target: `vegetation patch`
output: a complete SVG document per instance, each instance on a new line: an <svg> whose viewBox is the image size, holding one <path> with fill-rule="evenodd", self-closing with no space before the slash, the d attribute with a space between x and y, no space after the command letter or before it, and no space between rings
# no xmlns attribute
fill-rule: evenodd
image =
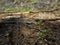
<svg viewBox="0 0 60 45"><path fill-rule="evenodd" d="M13 12L11 11L18 12L29 12L33 10L31 8L21 7L14 7L10 6L8 7L1 7L0 9L5 11L6 12Z"/></svg>

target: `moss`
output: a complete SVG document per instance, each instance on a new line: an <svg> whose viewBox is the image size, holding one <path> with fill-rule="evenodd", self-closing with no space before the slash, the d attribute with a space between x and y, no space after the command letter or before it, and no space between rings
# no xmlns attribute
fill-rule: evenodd
<svg viewBox="0 0 60 45"><path fill-rule="evenodd" d="M44 21L45 20L38 19L34 21L38 22L36 23L43 23Z"/></svg>
<svg viewBox="0 0 60 45"><path fill-rule="evenodd" d="M46 35L45 33L40 33L41 35L40 34L41 39L43 39L47 36Z"/></svg>
<svg viewBox="0 0 60 45"><path fill-rule="evenodd" d="M48 26L47 26L44 28L48 31L45 32L47 33L51 32L51 28Z"/></svg>

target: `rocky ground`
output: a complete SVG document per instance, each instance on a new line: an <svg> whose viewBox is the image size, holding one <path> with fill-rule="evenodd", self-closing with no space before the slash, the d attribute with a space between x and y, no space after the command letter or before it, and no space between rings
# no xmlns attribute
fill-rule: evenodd
<svg viewBox="0 0 60 45"><path fill-rule="evenodd" d="M1 0L0 3L0 45L60 45L60 0Z"/></svg>
<svg viewBox="0 0 60 45"><path fill-rule="evenodd" d="M0 45L60 45L60 21L56 20L58 21L50 21L46 20L48 21L44 20L33 20L35 21L32 20L28 21L30 20L25 20L21 17L22 18L17 18L5 19L2 21L0 21Z"/></svg>

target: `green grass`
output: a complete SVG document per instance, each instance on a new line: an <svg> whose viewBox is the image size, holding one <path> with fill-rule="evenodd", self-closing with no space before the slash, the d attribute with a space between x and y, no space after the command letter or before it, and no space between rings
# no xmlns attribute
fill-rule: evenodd
<svg viewBox="0 0 60 45"><path fill-rule="evenodd" d="M32 8L26 7L19 7L15 8L17 7L8 6L6 7L0 7L1 10L8 12L14 11L17 12L15 11L20 12L28 12L32 11ZM35 3L39 0L31 0L30 4L31 3Z"/></svg>
<svg viewBox="0 0 60 45"><path fill-rule="evenodd" d="M10 11L19 12L29 12L33 10L31 8L21 7L14 7L8 6L10 7L1 7L0 9L1 9L7 12L12 12Z"/></svg>
<svg viewBox="0 0 60 45"><path fill-rule="evenodd" d="M15 12L28 12L32 11L32 8L26 7L16 7L8 6L6 7L0 7L1 10L8 12L14 11ZM37 2L37 0L31 0L31 3L33 3Z"/></svg>
<svg viewBox="0 0 60 45"><path fill-rule="evenodd" d="M33 2L31 3L36 3L38 1L36 0L30 0Z"/></svg>

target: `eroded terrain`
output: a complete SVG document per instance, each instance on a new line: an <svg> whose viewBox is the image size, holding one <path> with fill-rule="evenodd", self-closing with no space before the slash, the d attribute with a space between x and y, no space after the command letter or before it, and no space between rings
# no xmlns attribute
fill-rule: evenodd
<svg viewBox="0 0 60 45"><path fill-rule="evenodd" d="M33 22L28 21L30 20L25 20L21 17L22 18L16 18L6 19L2 21L0 21L0 45L60 45L60 22L58 21L51 21L37 20L33 20L35 21L31 20ZM29 24L29 22L30 22L30 23ZM34 22L36 23L33 23Z"/></svg>

